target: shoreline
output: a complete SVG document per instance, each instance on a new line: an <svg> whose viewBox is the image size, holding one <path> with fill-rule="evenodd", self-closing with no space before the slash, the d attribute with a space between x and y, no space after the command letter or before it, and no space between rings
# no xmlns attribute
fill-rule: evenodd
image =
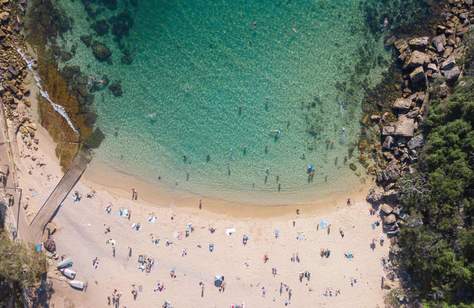
<svg viewBox="0 0 474 308"><path fill-rule="evenodd" d="M345 205L348 197L355 200L364 200L370 186L373 185L373 181L364 184L360 183L349 189L343 192L333 192L327 193L319 199L303 202L279 204L267 204L229 201L224 199L201 196L195 193L187 192L181 190L173 191L156 184L129 174L122 172L104 164L92 161L85 173L83 180L91 186L99 186L116 194L125 199L130 198L131 194L131 189L135 188L139 195L139 199L151 204L160 204L160 206L173 207L197 208L200 200L202 200L203 208L215 213L225 214L235 217L249 217L255 215L259 216L266 215L275 216L292 213L297 209L312 213L325 212L340 205Z"/></svg>

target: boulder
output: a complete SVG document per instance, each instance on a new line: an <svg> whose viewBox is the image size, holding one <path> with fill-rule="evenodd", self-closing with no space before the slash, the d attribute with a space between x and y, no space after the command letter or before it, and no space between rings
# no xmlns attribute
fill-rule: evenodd
<svg viewBox="0 0 474 308"><path fill-rule="evenodd" d="M377 204L382 200L383 194L383 190L378 187L374 187L376 188L371 188L369 191L369 193L366 198L367 202L371 203L372 204Z"/></svg>
<svg viewBox="0 0 474 308"><path fill-rule="evenodd" d="M92 43L92 36L90 35L82 35L81 37L80 35L80 39L84 44L85 46L90 47Z"/></svg>
<svg viewBox="0 0 474 308"><path fill-rule="evenodd" d="M382 198L383 202L391 204L395 204L398 203L400 194L397 190L393 189L389 189L383 193ZM389 184L387 187L390 186ZM395 210L394 211L395 213Z"/></svg>
<svg viewBox="0 0 474 308"><path fill-rule="evenodd" d="M106 35L109 31L109 26L108 22L104 19L103 19L95 22L92 26L92 27L97 34L97 35L101 36Z"/></svg>
<svg viewBox="0 0 474 308"><path fill-rule="evenodd" d="M394 135L396 136L409 137L413 137L414 133L416 127L415 120L404 115L401 115L396 123Z"/></svg>
<svg viewBox="0 0 474 308"><path fill-rule="evenodd" d="M385 168L385 169L380 172L377 177L377 181L380 183L390 183L395 181L399 178L401 174L400 172L400 168L397 161L395 160L389 163Z"/></svg>
<svg viewBox="0 0 474 308"><path fill-rule="evenodd" d="M415 68L409 75L412 86L412 87L417 88L425 88L427 83L426 76L424 70L422 66L418 66L420 67Z"/></svg>
<svg viewBox="0 0 474 308"><path fill-rule="evenodd" d="M382 204L380 208L380 211L384 213L386 215L388 215L392 213L393 212L393 208L390 205L386 204Z"/></svg>
<svg viewBox="0 0 474 308"><path fill-rule="evenodd" d="M397 220L395 215L394 214L390 214L386 216L383 219L384 224L392 224L396 222L396 220Z"/></svg>
<svg viewBox="0 0 474 308"><path fill-rule="evenodd" d="M428 46L429 42L429 37L425 36L424 37L420 37L411 39L408 41L408 45L412 48L414 49L423 50Z"/></svg>
<svg viewBox="0 0 474 308"><path fill-rule="evenodd" d="M424 144L424 138L422 134L419 134L411 139L407 144L407 145L410 150L414 150L414 149L422 147Z"/></svg>
<svg viewBox="0 0 474 308"><path fill-rule="evenodd" d="M408 43L404 40L403 39L399 39L394 42L394 47L398 50L400 54L404 52L408 47Z"/></svg>
<svg viewBox="0 0 474 308"><path fill-rule="evenodd" d="M92 48L93 53L96 59L102 62L102 61L106 61L111 57L112 53L110 49L104 44L100 42L96 41L94 41L91 46Z"/></svg>
<svg viewBox="0 0 474 308"><path fill-rule="evenodd" d="M404 65L404 69L411 69L415 68L419 66L422 66L426 64L429 64L431 59L429 55L420 51L416 50L411 53L411 54L406 60Z"/></svg>
<svg viewBox="0 0 474 308"><path fill-rule="evenodd" d="M437 36L436 36L432 39L432 43L438 53L444 52L446 43L446 38L445 34L441 34Z"/></svg>
<svg viewBox="0 0 474 308"><path fill-rule="evenodd" d="M395 133L395 126L391 125L385 125L387 126L383 126L382 131L382 135L387 136L387 135L391 135Z"/></svg>
<svg viewBox="0 0 474 308"><path fill-rule="evenodd" d="M386 136L383 143L383 149L390 150L392 149L394 142L394 138L391 136Z"/></svg>
<svg viewBox="0 0 474 308"><path fill-rule="evenodd" d="M436 64L434 63L430 63L427 68L430 70L434 71L432 72L437 72L438 70L438 68Z"/></svg>
<svg viewBox="0 0 474 308"><path fill-rule="evenodd" d="M455 59L452 57L449 58L441 63L441 67L440 65L441 70L449 70L453 68L456 64Z"/></svg>
<svg viewBox="0 0 474 308"><path fill-rule="evenodd" d="M446 78L448 82L449 83L453 83L457 80L461 73L461 72L458 66L454 66L452 69L448 70L443 70L442 72L443 74Z"/></svg>
<svg viewBox="0 0 474 308"><path fill-rule="evenodd" d="M410 109L412 105L413 104L411 99L407 98L397 98L393 104L392 103L392 108L397 110L406 111Z"/></svg>
<svg viewBox="0 0 474 308"><path fill-rule="evenodd" d="M0 12L0 20L2 23L6 23L9 19L10 17L10 13L6 11L2 11L4 12Z"/></svg>

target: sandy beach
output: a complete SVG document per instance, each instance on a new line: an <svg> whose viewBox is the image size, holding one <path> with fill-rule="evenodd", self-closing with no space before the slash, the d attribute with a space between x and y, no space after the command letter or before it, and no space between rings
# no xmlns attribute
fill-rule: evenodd
<svg viewBox="0 0 474 308"><path fill-rule="evenodd" d="M297 307L379 307L384 305L384 292L381 288L381 280L384 273L382 260L388 258L389 241L380 244L382 233L381 225L376 226L379 216L369 214L370 205L364 201L366 186L349 195L338 195L316 202L312 205L266 208L219 205L217 201L203 200L201 211L195 199L172 200L159 198L154 194L139 190L146 187L133 182L129 187L136 187L139 196L138 200L131 200L131 191L124 190L120 180L112 182L109 188L91 181L89 174L74 189L82 198L78 201L70 194L54 220L57 230L53 236L56 242L58 257L72 257L77 278L88 283L86 292L74 290L66 282L66 278L55 270L56 261L52 260L49 274L55 290L51 300L51 307L107 307L114 290L121 293L120 307L144 307L161 306L166 300L175 307L228 307L242 303L247 307L274 307L287 305ZM28 150L19 142L19 177L28 207L29 218L40 207L62 175L58 162L54 154L54 144L45 131L39 127L37 135L40 145L37 150ZM150 272L139 268L138 258L141 254L154 260ZM215 275L224 275L225 290L221 292L214 284ZM131 217L120 217L120 209L127 209ZM320 250L329 250L331 255L322 257ZM135 289L138 293L135 301L131 292ZM345 203L349 196L352 200L350 207ZM246 245L242 244L244 236L248 238ZM300 278L306 271L310 276ZM371 249L372 239L377 244ZM159 282L161 291L155 290ZM177 277L170 276L172 270Z"/></svg>

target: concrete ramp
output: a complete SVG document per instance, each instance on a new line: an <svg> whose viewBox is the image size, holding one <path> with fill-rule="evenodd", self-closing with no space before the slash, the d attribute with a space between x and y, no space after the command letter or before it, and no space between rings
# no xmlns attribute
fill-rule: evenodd
<svg viewBox="0 0 474 308"><path fill-rule="evenodd" d="M47 224L52 220L59 210L63 202L79 180L86 169L89 162L90 162L91 158L90 154L86 151L80 151L73 161L70 167L61 179L35 216L31 222L30 227L30 233L35 243L40 242Z"/></svg>

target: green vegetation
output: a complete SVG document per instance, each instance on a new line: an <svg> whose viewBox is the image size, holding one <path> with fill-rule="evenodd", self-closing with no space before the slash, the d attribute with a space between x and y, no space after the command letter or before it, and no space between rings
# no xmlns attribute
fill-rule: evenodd
<svg viewBox="0 0 474 308"><path fill-rule="evenodd" d="M402 229L399 245L401 249L400 260L401 268L407 272L410 284L413 288L414 295L429 306L445 306L474 307L474 230L472 225L474 210L474 78L465 77L456 88L454 94L444 101L432 101L430 108L429 115L425 122L424 131L426 144L420 156L420 160L415 173L401 179L401 205L410 215L408 222Z"/></svg>
<svg viewBox="0 0 474 308"><path fill-rule="evenodd" d="M47 266L46 259L43 254L37 253L21 244L10 240L4 231L0 231L0 307L9 307L9 304L15 303L13 307L20 307L21 299L20 293L23 288L28 288L36 285L40 281L40 277L46 272Z"/></svg>

